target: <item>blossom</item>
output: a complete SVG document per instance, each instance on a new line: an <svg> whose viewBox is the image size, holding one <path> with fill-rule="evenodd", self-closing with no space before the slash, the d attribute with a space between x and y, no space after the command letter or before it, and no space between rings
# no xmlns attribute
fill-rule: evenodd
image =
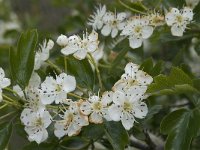
<svg viewBox="0 0 200 150"><path fill-rule="evenodd" d="M88 100L87 101L83 101L80 106L81 113L85 115L90 115L89 117L89 121L96 124L101 123L103 122L103 118L110 120L110 118L108 114L108 107L112 100L110 97L112 97L113 93L113 92L109 91L111 92L105 92L102 96L102 98L101 98L98 96L90 96Z"/></svg>
<svg viewBox="0 0 200 150"><path fill-rule="evenodd" d="M11 84L10 79L6 78L5 77L5 73L3 69L1 67L0 70L0 103L3 99L2 94L2 89L7 87Z"/></svg>
<svg viewBox="0 0 200 150"><path fill-rule="evenodd" d="M45 110L45 106L41 101L39 97L39 93L38 89L41 83L41 80L38 74L34 72L33 73L29 81L29 83L27 87L25 89L23 93L23 90L19 87L21 86L17 85L13 86L13 90L17 93L18 96L24 100L25 104L24 106L27 108L28 108L35 112L43 112ZM25 91L25 96L24 94Z"/></svg>
<svg viewBox="0 0 200 150"><path fill-rule="evenodd" d="M131 86L126 92L122 92L118 91L114 92L112 100L113 100L113 104L108 108L108 111L109 115L113 121L120 121L121 119L122 124L126 130L128 130L133 127L134 121L135 123L135 118L139 118L141 119L145 117L148 111L147 105L143 102L142 103L143 97L144 92L147 90L139 88L136 86Z"/></svg>
<svg viewBox="0 0 200 150"><path fill-rule="evenodd" d="M147 39L151 36L153 32L153 28L149 23L149 19L148 19L145 17L132 17L132 18L128 20L126 25L122 31L121 35L128 36L129 40L129 44L131 48L137 48L141 46L143 41L146 39Z"/></svg>
<svg viewBox="0 0 200 150"><path fill-rule="evenodd" d="M101 32L104 36L108 36L110 33L112 38L113 38L117 36L118 32L118 31L123 29L125 25L124 19L126 18L126 13L122 12L122 13L115 14L112 12L108 12L104 15L103 20L105 25L103 27L101 31Z"/></svg>
<svg viewBox="0 0 200 150"><path fill-rule="evenodd" d="M183 32L184 32L188 24L192 21L193 17L193 12L191 8L185 7L181 10L176 9L178 8L173 8L166 14L165 19L168 26L171 26L171 31L172 35L177 36L183 36Z"/></svg>
<svg viewBox="0 0 200 150"><path fill-rule="evenodd" d="M25 126L25 130L28 135L29 135L28 139L31 141L35 141L39 144L44 141L48 138L48 133L46 129L51 123L52 122L52 118L48 111L39 112L35 112L30 109L26 108L22 111L20 119Z"/></svg>
<svg viewBox="0 0 200 150"><path fill-rule="evenodd" d="M84 35L83 33L83 39L82 39L78 36L74 35L69 37L65 47L61 49L61 53L67 56L68 55L73 54L74 57L80 60L84 59L86 57L87 53L91 53L97 50L98 48L99 41L98 40L98 34L97 32L93 30L88 36L88 32L87 31Z"/></svg>
<svg viewBox="0 0 200 150"><path fill-rule="evenodd" d="M67 97L67 93L74 91L76 87L76 81L74 77L66 74L67 73L61 73L60 75L56 76L56 78L55 80L52 76L46 77L45 81L41 84L41 88L39 90L39 94L40 100L41 100L43 104L50 104L54 102L54 100L56 104L61 103L65 102L64 101Z"/></svg>
<svg viewBox="0 0 200 150"><path fill-rule="evenodd" d="M92 26L94 30L101 29L103 25L103 16L105 15L106 11L106 7L104 4L103 6L99 5L99 7L96 7L96 13L95 11L93 15L90 15L90 16L89 20L88 25Z"/></svg>
<svg viewBox="0 0 200 150"><path fill-rule="evenodd" d="M62 34L58 37L58 38L56 42L59 46L63 46L63 47L67 45L68 44L68 40L67 36L66 36Z"/></svg>
<svg viewBox="0 0 200 150"><path fill-rule="evenodd" d="M66 135L71 136L79 134L80 131L83 126L87 126L89 124L88 121L88 117L81 114L80 115L78 103L76 102L71 102L71 103L68 109L64 110L63 109L64 113L62 116L61 114L59 115L62 120L57 120L54 127L55 127L54 133L56 137L60 138Z"/></svg>
<svg viewBox="0 0 200 150"><path fill-rule="evenodd" d="M125 68L125 73L122 75L120 80L116 82L114 86L113 85L113 90L115 91L120 90L118 91L123 91L130 87L134 85L137 85L141 87L142 88L152 83L153 79L152 77L145 72L141 70L139 70L139 66L138 65L131 62L127 64Z"/></svg>
<svg viewBox="0 0 200 150"><path fill-rule="evenodd" d="M163 15L158 12L155 11L151 13L146 16L146 18L149 20L149 24L156 27L159 26L160 26L164 25L165 21L164 22L165 19Z"/></svg>
<svg viewBox="0 0 200 150"><path fill-rule="evenodd" d="M54 44L55 43L51 40L50 39L47 43L47 40L44 40L43 44L41 45L40 46L39 52L38 50L35 55L35 59L34 70L38 70L40 68L44 61L46 61L49 57L49 51L53 48Z"/></svg>

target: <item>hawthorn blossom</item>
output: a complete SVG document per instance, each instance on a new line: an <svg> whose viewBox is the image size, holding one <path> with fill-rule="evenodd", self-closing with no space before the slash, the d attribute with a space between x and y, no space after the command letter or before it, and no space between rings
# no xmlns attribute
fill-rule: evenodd
<svg viewBox="0 0 200 150"><path fill-rule="evenodd" d="M163 15L158 12L155 11L153 12L147 15L149 16L145 17L149 20L149 24L152 26L156 26L155 27L164 25L165 23L165 19Z"/></svg>
<svg viewBox="0 0 200 150"><path fill-rule="evenodd" d="M145 72L141 70L139 70L139 66L138 65L131 62L127 64L125 68L125 73L122 75L120 80L116 82L114 86L113 85L113 90L115 91L120 90L118 91L123 91L134 85L137 85L141 87L142 88L147 86L152 83L153 79L152 77Z"/></svg>
<svg viewBox="0 0 200 150"><path fill-rule="evenodd" d="M39 95L40 99L43 104L50 104L54 102L54 100L56 104L63 103L67 97L67 93L74 91L76 87L76 81L74 77L66 74L67 73L61 73L60 75L56 76L56 78L55 80L52 76L46 77L45 81L41 84L41 88L39 90Z"/></svg>
<svg viewBox="0 0 200 150"><path fill-rule="evenodd" d="M177 36L183 36L183 32L184 32L188 24L192 21L194 13L193 15L193 13L192 9L188 7L184 7L183 9L179 10L177 8L173 8L166 14L165 19L168 26L171 26L171 31L172 35Z"/></svg>
<svg viewBox="0 0 200 150"><path fill-rule="evenodd" d="M95 11L93 15L90 15L90 16L89 20L88 25L92 26L94 30L101 29L103 25L103 16L105 15L106 11L106 7L104 4L103 6L99 5L99 7L96 7L96 13Z"/></svg>
<svg viewBox="0 0 200 150"><path fill-rule="evenodd" d="M105 36L107 36L111 34L112 39L113 38L116 37L120 29L121 31L124 28L125 24L124 19L125 21L126 15L127 14L122 12L122 13L115 14L117 13L114 14L113 12L108 12L104 15L103 20L105 25L103 27L101 31L101 33Z"/></svg>
<svg viewBox="0 0 200 150"><path fill-rule="evenodd" d="M25 130L28 135L29 142L30 141L35 141L39 144L44 141L48 138L48 133L46 129L51 123L52 122L52 118L48 111L38 112L34 112L33 110L26 108L22 111L20 119L25 126Z"/></svg>
<svg viewBox="0 0 200 150"><path fill-rule="evenodd" d="M118 91L114 92L112 100L113 100L113 104L108 108L108 112L110 117L113 121L121 121L122 123L122 124L126 130L130 130L132 128L135 121L135 118L140 118L140 119L144 118L147 114L148 110L147 106L143 101L142 103L143 98L143 94L144 94L146 90L141 88L139 88L136 86L132 86L125 92Z"/></svg>
<svg viewBox="0 0 200 150"><path fill-rule="evenodd" d="M47 43L47 40L44 40L42 45L40 45L39 51L37 51L35 55L35 59L34 70L38 70L44 62L45 61L49 58L49 53L52 48L53 48L54 44L55 43L51 40L50 39Z"/></svg>
<svg viewBox="0 0 200 150"><path fill-rule="evenodd" d="M98 96L90 96L88 100L87 101L83 101L80 106L80 110L82 114L86 115L90 115L89 118L89 120L90 122L98 124L103 122L103 118L110 120L110 118L108 114L108 107L111 102L112 102L112 98L113 92L105 92L102 96L102 98L101 98Z"/></svg>
<svg viewBox="0 0 200 150"><path fill-rule="evenodd" d="M5 73L3 69L1 67L0 70L0 103L3 99L2 94L2 89L7 87L11 84L10 79L6 78L5 77Z"/></svg>
<svg viewBox="0 0 200 150"><path fill-rule="evenodd" d="M66 135L71 136L79 134L80 131L83 126L87 126L89 124L88 121L88 117L83 115L79 112L79 107L77 102L71 102L71 103L68 109L64 110L63 111L64 114L63 115L59 114L61 120L57 120L54 127L55 128L54 133L56 137L60 138Z"/></svg>
<svg viewBox="0 0 200 150"><path fill-rule="evenodd" d="M131 48L137 48L141 46L144 40L149 38L152 34L154 29L153 28L149 23L150 23L149 19L148 19L145 17L140 17L136 16L138 17L132 17L132 18L128 20L126 25L122 31L121 35L128 36L129 40L129 44Z"/></svg>
<svg viewBox="0 0 200 150"><path fill-rule="evenodd" d="M68 40L65 40L66 42L66 44L64 44L65 42L61 43L66 46L65 47L61 49L61 53L67 56L71 54L77 59L81 60L85 58L87 54L87 53L91 53L97 50L98 48L99 41L98 40L98 34L97 32L93 30L88 36L88 32L87 32L84 34L82 39L78 36L74 35L69 37Z"/></svg>

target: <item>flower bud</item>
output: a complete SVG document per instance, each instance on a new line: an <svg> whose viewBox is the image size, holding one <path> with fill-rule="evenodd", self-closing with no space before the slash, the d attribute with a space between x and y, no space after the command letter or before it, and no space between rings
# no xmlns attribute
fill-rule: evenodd
<svg viewBox="0 0 200 150"><path fill-rule="evenodd" d="M58 38L56 42L57 42L58 45L62 46L66 46L68 42L68 40L67 36L61 34Z"/></svg>

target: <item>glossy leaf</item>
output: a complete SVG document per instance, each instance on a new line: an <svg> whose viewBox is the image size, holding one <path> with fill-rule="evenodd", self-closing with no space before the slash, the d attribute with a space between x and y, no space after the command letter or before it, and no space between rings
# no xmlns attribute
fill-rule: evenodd
<svg viewBox="0 0 200 150"><path fill-rule="evenodd" d="M1 123L0 126L0 149L3 150L7 147L8 143L12 133L12 123L10 122L3 122L5 123Z"/></svg>

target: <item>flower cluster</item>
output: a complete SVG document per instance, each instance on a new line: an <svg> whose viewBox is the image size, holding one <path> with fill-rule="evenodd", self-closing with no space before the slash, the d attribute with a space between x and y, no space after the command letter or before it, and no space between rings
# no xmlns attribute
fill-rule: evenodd
<svg viewBox="0 0 200 150"><path fill-rule="evenodd" d="M193 11L190 7L185 7L181 10L180 11L176 8L172 8L171 11L166 14L165 17L159 13L154 10L154 12L149 12L145 15L142 16L138 15L129 16L125 13L124 12L120 13L106 12L106 6L101 6L100 4L100 8L96 8L96 12L94 12L94 14L90 16L88 25L92 26L94 30L100 30L101 28L101 34L105 36L109 36L111 33L111 37L114 38L118 35L119 31L121 31L120 35L123 36L128 37L130 47L134 49L139 47L142 45L143 41L149 38L153 33L154 28L158 26L164 25L166 20L167 25L172 27L171 28L172 35L177 36L183 36L183 32L185 31L187 25L192 21L193 17Z"/></svg>
<svg viewBox="0 0 200 150"><path fill-rule="evenodd" d="M63 47L60 52L66 56L73 54L74 57L80 60L84 59L86 57L87 53L91 53L96 51L98 48L99 43L98 38L98 34L93 30L88 36L88 32L84 33L83 36L82 40L81 37L77 35L73 35L68 38L68 37L64 35L60 35L57 40L57 44Z"/></svg>

